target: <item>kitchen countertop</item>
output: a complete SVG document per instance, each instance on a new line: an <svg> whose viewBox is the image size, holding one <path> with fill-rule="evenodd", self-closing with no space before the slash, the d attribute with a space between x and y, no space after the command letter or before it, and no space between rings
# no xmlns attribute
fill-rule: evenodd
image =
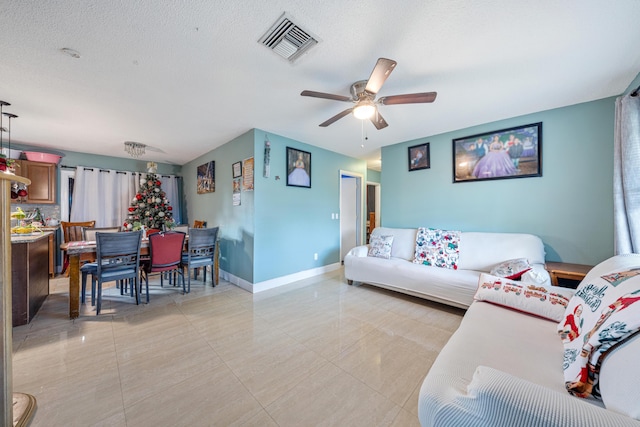
<svg viewBox="0 0 640 427"><path fill-rule="evenodd" d="M28 243L36 241L43 238L48 238L48 236L54 232L51 231L44 231L40 232L25 234L11 234L11 243Z"/></svg>

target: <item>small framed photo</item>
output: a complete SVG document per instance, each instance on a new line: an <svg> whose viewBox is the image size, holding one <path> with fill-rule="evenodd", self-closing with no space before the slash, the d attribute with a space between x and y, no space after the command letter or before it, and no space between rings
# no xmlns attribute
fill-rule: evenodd
<svg viewBox="0 0 640 427"><path fill-rule="evenodd" d="M408 171L413 171L430 168L430 143L423 143L425 144L416 145L408 148Z"/></svg>
<svg viewBox="0 0 640 427"><path fill-rule="evenodd" d="M289 186L311 188L311 153L289 147L286 147L287 178L286 184Z"/></svg>
<svg viewBox="0 0 640 427"><path fill-rule="evenodd" d="M542 159L542 122L473 135L453 140L453 183L464 182L532 177L542 177L541 163Z"/></svg>
<svg viewBox="0 0 640 427"><path fill-rule="evenodd" d="M232 164L233 179L238 178L242 176L242 164L239 160L238 162Z"/></svg>

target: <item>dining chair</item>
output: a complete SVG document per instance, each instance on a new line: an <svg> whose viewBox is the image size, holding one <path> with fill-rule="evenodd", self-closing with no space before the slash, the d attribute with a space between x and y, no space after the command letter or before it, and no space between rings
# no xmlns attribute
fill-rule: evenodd
<svg viewBox="0 0 640 427"><path fill-rule="evenodd" d="M186 233L175 231L168 231L156 233L149 235L149 259L142 262L141 267L141 278L143 277L145 281L146 291L147 296L145 301L149 302L149 275L155 273L160 273L161 286L163 283L163 278L166 273L178 274L182 275L183 293L187 292L185 286L184 275L181 264L183 250Z"/></svg>
<svg viewBox="0 0 640 427"><path fill-rule="evenodd" d="M99 232L105 233L114 232L119 232L122 230L118 225L114 227L102 227L98 228L92 227L82 227L83 239L81 240L88 241L96 241L96 233Z"/></svg>
<svg viewBox="0 0 640 427"><path fill-rule="evenodd" d="M194 222L194 227L192 228L205 228L207 227L207 223L206 221L196 220Z"/></svg>
<svg viewBox="0 0 640 427"><path fill-rule="evenodd" d="M188 243L188 249L182 256L182 267L187 269L187 292L190 292L190 279L191 277L190 270L194 270L194 278L197 278L196 272L199 268L204 267L203 276L203 281L206 282L206 266L214 266L218 231L220 227L212 228L194 228L190 229ZM214 273L212 270L212 285L216 286Z"/></svg>
<svg viewBox="0 0 640 427"><path fill-rule="evenodd" d="M189 225L187 224L179 224L181 225L177 225L171 229L173 230L171 231L176 231L183 232L186 234L188 234L189 230Z"/></svg>
<svg viewBox="0 0 640 427"><path fill-rule="evenodd" d="M96 315L100 314L102 299L102 284L105 282L129 280L135 293L136 305L139 303L140 251L142 236L142 231L121 233L96 233L96 245L97 259L95 263L89 263L84 266L92 276L92 305L96 305ZM83 279L82 288L83 302L86 291L86 280Z"/></svg>
<svg viewBox="0 0 640 427"><path fill-rule="evenodd" d="M79 241L84 240L83 231L83 227L95 227L95 219L90 221L78 222L69 222L61 221L60 223L63 233L64 242ZM69 259L66 251L64 252L62 274L68 275ZM93 260L92 254L80 254L80 263L91 261Z"/></svg>

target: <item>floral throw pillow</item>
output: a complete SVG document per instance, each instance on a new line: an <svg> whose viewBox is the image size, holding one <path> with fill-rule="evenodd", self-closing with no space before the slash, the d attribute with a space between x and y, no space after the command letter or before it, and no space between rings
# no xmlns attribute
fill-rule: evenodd
<svg viewBox="0 0 640 427"><path fill-rule="evenodd" d="M571 297L571 292L532 284L528 284L500 277L482 273L479 279L478 288L474 297L475 300L488 302L517 310L526 313L531 314L557 322L561 320Z"/></svg>
<svg viewBox="0 0 640 427"><path fill-rule="evenodd" d="M584 280L578 287L566 310L565 314L558 326L558 332L564 345L564 358L563 365L565 385L570 394L580 397L587 397L591 395L596 398L600 398L598 383L600 367L605 356L612 347L621 343L640 330L640 266L628 270L611 272L602 276Z"/></svg>
<svg viewBox="0 0 640 427"><path fill-rule="evenodd" d="M426 228L418 228L416 239L416 245L414 263L445 268L454 269L458 268L459 253L460 231L451 231L438 229Z"/></svg>
<svg viewBox="0 0 640 427"><path fill-rule="evenodd" d="M507 279L516 280L520 280L521 276L532 268L526 258L519 258L505 261L497 265L491 270L490 274L494 276L503 277Z"/></svg>
<svg viewBox="0 0 640 427"><path fill-rule="evenodd" d="M385 235L381 236L373 235L370 238L369 250L368 251L368 256L389 259L391 254L392 245L394 237L393 235Z"/></svg>

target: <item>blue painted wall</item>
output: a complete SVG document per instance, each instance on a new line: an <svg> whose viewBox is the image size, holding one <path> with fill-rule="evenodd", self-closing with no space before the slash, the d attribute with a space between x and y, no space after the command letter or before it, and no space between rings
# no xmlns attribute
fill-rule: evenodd
<svg viewBox="0 0 640 427"><path fill-rule="evenodd" d="M380 183L381 181L381 172L379 171L374 170L370 169L367 169L367 181L371 182Z"/></svg>
<svg viewBox="0 0 640 427"><path fill-rule="evenodd" d="M277 135L267 134L271 145L271 176L267 178L262 177L265 132L256 130L255 148L256 156L256 192L255 196L256 220L254 279L259 282L290 274L340 262L340 219L332 219L332 213L338 213L340 205L340 170L358 173L364 176L366 182L366 162ZM311 188L286 186L286 147L311 152ZM314 253L318 253L318 261L314 260Z"/></svg>
<svg viewBox="0 0 640 427"><path fill-rule="evenodd" d="M185 197L187 201L187 213L191 224L196 220L206 220L209 227L219 226L220 250L220 268L251 283L255 282L253 270L255 225L254 192L241 191L241 205L233 206L233 186L232 164L254 156L254 132L250 131L207 153L184 165L182 169ZM215 191L210 193L198 194L196 186L197 167L212 160L215 161Z"/></svg>
<svg viewBox="0 0 640 427"><path fill-rule="evenodd" d="M383 147L382 152L382 211L383 225L391 227L414 227L423 226L476 231L524 232L539 235L545 244L548 260L588 264L595 264L613 255L613 204L612 200L613 166L614 97L499 121ZM542 177L511 179L478 182L452 183L452 139L535 122L543 122L542 159ZM407 147L424 142L430 142L431 156L431 169L407 172Z"/></svg>
<svg viewBox="0 0 640 427"><path fill-rule="evenodd" d="M342 155L280 136L254 129L184 165L182 170L188 213L191 223L195 219L206 220L209 226L220 226L221 268L226 271L251 283L256 283L339 262L339 219L331 220L331 214L339 212L339 173L341 169L361 174L366 177L366 162ZM312 156L312 172L311 189L286 186L286 146L310 152ZM232 163L254 156L255 163L254 180L254 191L241 191L241 206L233 206L232 191ZM216 160L216 189L214 193L197 194L195 180L197 166L211 160ZM267 179L263 175L264 148L265 136L271 143L270 165L271 173ZM313 253L318 253L318 261L313 260Z"/></svg>

